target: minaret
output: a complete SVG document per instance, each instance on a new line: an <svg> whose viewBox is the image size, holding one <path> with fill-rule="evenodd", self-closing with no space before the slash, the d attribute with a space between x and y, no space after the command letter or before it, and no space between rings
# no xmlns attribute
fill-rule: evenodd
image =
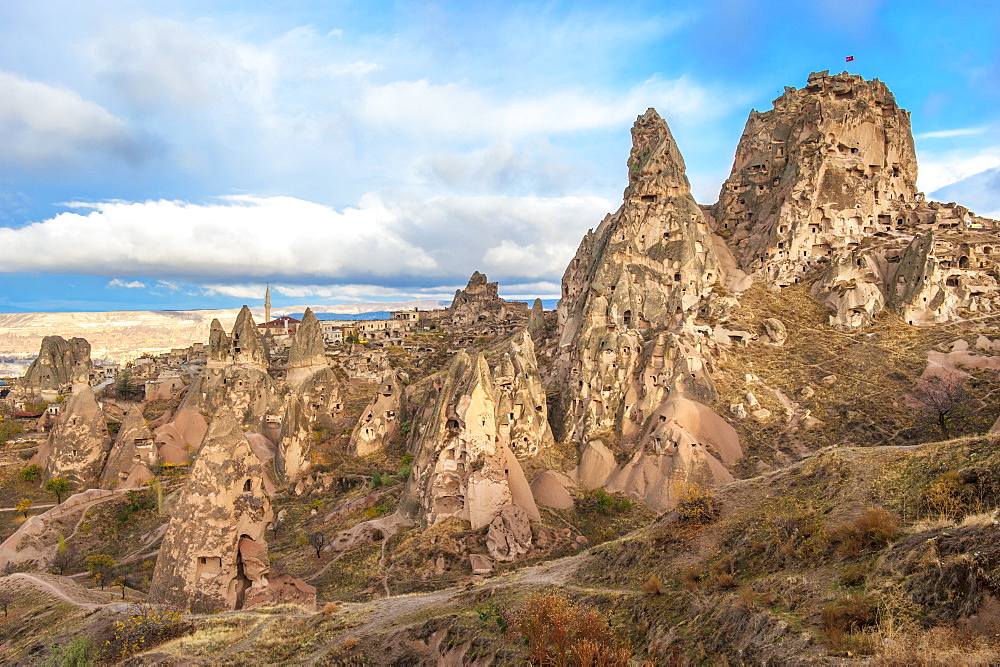
<svg viewBox="0 0 1000 667"><path fill-rule="evenodd" d="M271 322L271 307L269 283L266 288L264 307L265 307L265 315L264 322Z"/></svg>

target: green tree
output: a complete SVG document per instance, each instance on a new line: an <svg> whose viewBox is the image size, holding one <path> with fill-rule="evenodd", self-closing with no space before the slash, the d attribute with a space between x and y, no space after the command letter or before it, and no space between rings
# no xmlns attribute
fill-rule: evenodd
<svg viewBox="0 0 1000 667"><path fill-rule="evenodd" d="M130 371L124 370L119 375L115 384L115 391L120 398L127 400L132 400L138 397L142 392L141 387L132 380L132 376Z"/></svg>
<svg viewBox="0 0 1000 667"><path fill-rule="evenodd" d="M105 584L108 580L112 571L117 564L115 560L112 556L105 554L98 554L85 557L85 564L88 571L101 585L103 591Z"/></svg>
<svg viewBox="0 0 1000 667"><path fill-rule="evenodd" d="M43 489L56 495L57 499L57 504L61 504L63 495L69 492L71 487L69 481L63 478L57 478L59 477L51 479L44 484Z"/></svg>
<svg viewBox="0 0 1000 667"><path fill-rule="evenodd" d="M15 507L16 511L20 512L24 515L25 519L28 517L28 512L30 511L32 504L31 499L23 498L19 500Z"/></svg>
<svg viewBox="0 0 1000 667"><path fill-rule="evenodd" d="M0 444L2 444L12 437L17 435L21 435L26 432L21 424L14 421L0 421Z"/></svg>
<svg viewBox="0 0 1000 667"><path fill-rule="evenodd" d="M38 464L32 464L20 469L18 475L19 481L30 482L36 482L41 477L43 470Z"/></svg>

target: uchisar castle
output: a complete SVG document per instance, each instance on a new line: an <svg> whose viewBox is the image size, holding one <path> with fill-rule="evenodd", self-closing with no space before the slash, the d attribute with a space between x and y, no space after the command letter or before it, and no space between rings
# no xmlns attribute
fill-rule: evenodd
<svg viewBox="0 0 1000 667"><path fill-rule="evenodd" d="M996 433L1000 362L1000 225L954 203L932 202L919 191L910 115L879 80L819 71L800 89L788 87L767 112L751 111L717 204L701 205L692 198L680 148L656 110L642 112L633 126L623 204L585 233L563 276L561 298L555 312L504 300L478 271L445 311L403 311L380 323L354 323L334 332L312 314L257 323L245 305L230 331L215 320L204 343L101 376L92 365L88 341L46 336L35 362L6 398L4 422L24 426L3 445L4 506L30 505L2 518L0 653L9 664L32 664L82 636L107 660L143 664L650 664L877 661L886 664L1000 661L1000 442ZM129 622L145 628L142 639L122 640Z"/></svg>

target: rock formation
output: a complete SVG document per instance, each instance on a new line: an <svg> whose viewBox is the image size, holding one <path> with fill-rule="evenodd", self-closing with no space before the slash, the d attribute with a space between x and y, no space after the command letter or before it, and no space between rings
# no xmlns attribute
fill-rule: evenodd
<svg viewBox="0 0 1000 667"><path fill-rule="evenodd" d="M265 532L273 517L269 495L273 492L273 484L266 474L262 462L230 411L223 411L215 417L174 510L158 556L149 595L151 602L200 613L243 608L256 601L281 602L287 581L277 580L278 590L270 584ZM302 585L286 590L299 602L302 595L308 598L309 588Z"/></svg>
<svg viewBox="0 0 1000 667"><path fill-rule="evenodd" d="M496 558L516 557L521 552L511 544L524 546L524 535L530 536L529 520L539 520L539 514L523 471L513 452L498 435L497 414L497 393L494 379L484 357L459 352L447 372L437 377L437 387L427 398L411 447L415 455L413 470L401 503L401 509L425 526L433 525L448 517L456 517L470 522L473 529L490 526L498 552L491 554ZM492 523L502 512L506 518L495 527ZM515 505L520 511L506 509Z"/></svg>
<svg viewBox="0 0 1000 667"><path fill-rule="evenodd" d="M98 486L111 444L105 414L97 402L93 391L88 385L74 393L63 405L57 423L51 432L47 442L38 453L38 458L45 471L44 476L45 480L57 477L65 478L83 487Z"/></svg>
<svg viewBox="0 0 1000 667"><path fill-rule="evenodd" d="M560 338L553 384L560 388L559 413L554 421L562 438L584 443L577 475L581 484L590 487L606 485L663 508L671 483L696 478L709 484L731 479L722 462L704 448L680 457L661 435L671 416L670 405L715 401L717 394L711 377L714 350L743 332L714 331L707 318L723 319L738 303L719 294L714 286L730 279L716 253L717 240L711 235L701 210L691 197L683 160L665 122L651 109L637 119L632 131L633 146L628 163L629 181L622 207L585 236L563 279L563 295L558 307ZM715 415L714 428L733 430ZM738 441L725 463L740 455Z"/></svg>
<svg viewBox="0 0 1000 667"><path fill-rule="evenodd" d="M318 430L333 427L332 414L341 411L346 377L327 363L319 322L311 310L307 309L294 337L289 353L286 380L288 390L282 417L277 462L277 469L287 482L295 482L308 471L310 464L309 453Z"/></svg>
<svg viewBox="0 0 1000 667"><path fill-rule="evenodd" d="M39 396L43 391L51 398L58 394L68 394L73 385L88 385L92 368L91 347L87 340L80 338L72 338L68 341L60 336L45 336L42 340L38 356L32 363L19 383L19 390L26 396Z"/></svg>
<svg viewBox="0 0 1000 667"><path fill-rule="evenodd" d="M106 489L133 487L140 485L153 477L151 469L158 461L159 457L157 450L153 443L153 437L138 405L132 405L123 422L109 454L101 476L101 487Z"/></svg>
<svg viewBox="0 0 1000 667"><path fill-rule="evenodd" d="M988 312L1000 306L1000 280L981 269L994 267L995 236L973 231L988 223L960 206L926 203L916 188L917 167L908 115L883 83L851 74L812 73L804 90L787 87L770 112L751 112L737 150L733 168L714 208L717 232L728 240L742 268L778 287L813 281L813 291L832 308L831 324L845 329L866 326L887 305L912 324L939 323L956 318L961 311ZM817 282L814 271L823 272Z"/></svg>
<svg viewBox="0 0 1000 667"><path fill-rule="evenodd" d="M546 329L543 306L541 299L536 298L532 306L527 327L527 331L536 343L544 336Z"/></svg>
<svg viewBox="0 0 1000 667"><path fill-rule="evenodd" d="M400 434L401 424L407 420L405 387L398 373L393 371L380 382L376 395L362 413L360 420L353 430L348 451L358 456L364 456L381 450Z"/></svg>
<svg viewBox="0 0 1000 667"><path fill-rule="evenodd" d="M470 278L465 290L456 290L455 296L449 310L451 321L453 325L467 326L482 322L493 322L502 320L506 317L508 310L508 303L498 295L498 282L489 283L485 275L476 270Z"/></svg>
<svg viewBox="0 0 1000 667"><path fill-rule="evenodd" d="M553 443L553 437L547 417L546 394L537 366L532 338L526 331L514 335L493 369L496 400L496 420L498 440L511 448L517 457L521 459L536 455L540 449Z"/></svg>

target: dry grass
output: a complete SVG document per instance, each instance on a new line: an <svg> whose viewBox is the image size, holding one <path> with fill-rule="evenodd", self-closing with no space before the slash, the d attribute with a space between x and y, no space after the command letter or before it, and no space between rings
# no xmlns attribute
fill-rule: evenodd
<svg viewBox="0 0 1000 667"><path fill-rule="evenodd" d="M631 653L618 642L611 630L606 616L592 607L576 604L557 593L535 594L526 600L522 609L514 615L512 625L524 636L528 643L531 663L535 665L554 665L577 666L606 665L610 667L630 665Z"/></svg>
<svg viewBox="0 0 1000 667"><path fill-rule="evenodd" d="M332 615L337 613L341 611L341 609L336 603L332 602L328 602L323 606L322 613L325 615Z"/></svg>
<svg viewBox="0 0 1000 667"><path fill-rule="evenodd" d="M880 666L911 665L942 665L994 665L1000 662L1000 645L995 638L979 637L950 626L940 626L924 630L912 624L901 629L880 627L871 631L877 647L877 655L871 664Z"/></svg>
<svg viewBox="0 0 1000 667"><path fill-rule="evenodd" d="M876 549L884 547L897 539L901 534L898 516L894 513L884 509L872 507L865 510L862 514L852 521L843 523L831 531L828 537L831 544L836 545L841 554L847 556L856 556L866 549Z"/></svg>
<svg viewBox="0 0 1000 667"><path fill-rule="evenodd" d="M662 595L665 591L661 580L658 574L652 573L641 588L642 591L645 595L650 596Z"/></svg>

